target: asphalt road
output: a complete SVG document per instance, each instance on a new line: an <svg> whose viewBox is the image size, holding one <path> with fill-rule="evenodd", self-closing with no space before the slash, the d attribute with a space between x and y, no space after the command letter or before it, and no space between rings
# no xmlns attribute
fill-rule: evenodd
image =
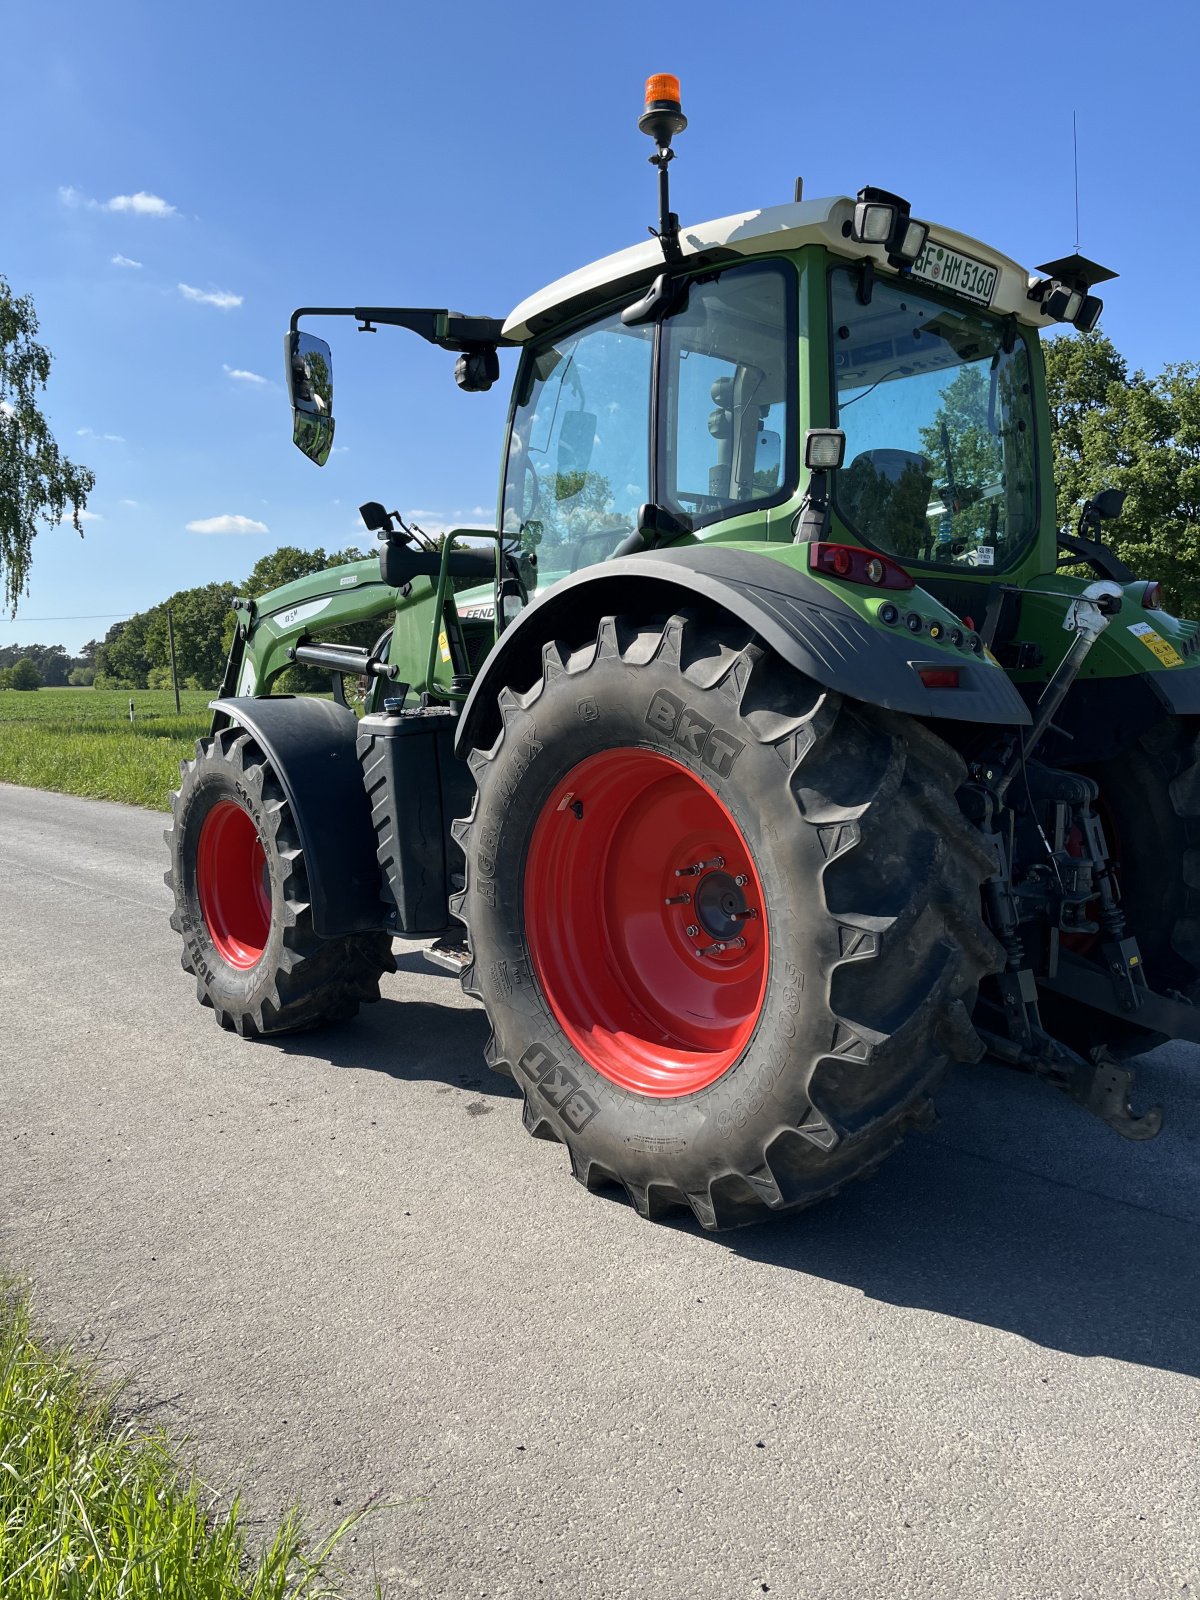
<svg viewBox="0 0 1200 1600"><path fill-rule="evenodd" d="M1166 1104L1168 1126L1154 1145L1129 1146L1051 1091L998 1068L963 1072L945 1091L939 1127L911 1141L872 1182L797 1220L721 1236L642 1222L624 1203L588 1195L570 1178L562 1149L526 1137L510 1087L483 1066L484 1017L408 946L381 1002L341 1029L272 1045L222 1034L180 970L163 882L162 816L0 785L0 1262L33 1278L42 1319L135 1374L134 1401L145 1415L191 1437L209 1481L243 1485L253 1516L271 1518L298 1495L323 1527L379 1492L390 1507L371 1515L345 1554L356 1593L377 1573L387 1595L603 1600L730 1600L744 1596L1107 1600L1200 1594L1200 1184L1200 1052L1173 1046L1144 1061L1138 1090Z"/></svg>

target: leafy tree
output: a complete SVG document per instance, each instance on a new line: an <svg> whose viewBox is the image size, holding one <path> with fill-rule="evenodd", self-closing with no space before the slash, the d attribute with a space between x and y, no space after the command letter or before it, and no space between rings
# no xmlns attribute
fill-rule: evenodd
<svg viewBox="0 0 1200 1600"><path fill-rule="evenodd" d="M26 691L39 689L42 685L41 679L33 662L24 656L11 667L4 669L0 686L18 690Z"/></svg>
<svg viewBox="0 0 1200 1600"><path fill-rule="evenodd" d="M97 681L103 680L102 687L147 688L149 670L159 663L147 653L147 631L158 607L148 612L138 613L126 620L114 624L108 631L97 652Z"/></svg>
<svg viewBox="0 0 1200 1600"><path fill-rule="evenodd" d="M1185 615L1200 616L1200 362L1172 363L1152 378L1140 370L1132 372L1106 335L1060 336L1046 345L1047 377L1052 425L1059 526L1072 532L1083 502L1104 487L1126 489L1127 497L1121 518L1104 529L1104 538L1139 575L1161 579L1168 591L1169 603Z"/></svg>
<svg viewBox="0 0 1200 1600"><path fill-rule="evenodd" d="M93 685L96 676L94 668L89 666L77 666L69 672L68 682L71 687L89 687Z"/></svg>
<svg viewBox="0 0 1200 1600"><path fill-rule="evenodd" d="M39 519L51 524L60 523L69 504L74 528L83 536L81 514L95 482L95 474L63 457L38 406L38 393L47 386L52 356L34 338L39 326L30 296L15 297L6 279L0 275L0 569L3 573L5 605L15 617L19 596L26 591L32 544Z"/></svg>
<svg viewBox="0 0 1200 1600"><path fill-rule="evenodd" d="M178 677L181 685L194 678L200 687L215 688L221 681L227 649L223 648L224 626L236 592L235 584L224 581L177 592L162 606L149 613L145 642L145 653L149 663L148 680L151 687L157 686L150 678L162 675L165 679L161 686L170 687L170 649L167 610L169 605L174 628Z"/></svg>

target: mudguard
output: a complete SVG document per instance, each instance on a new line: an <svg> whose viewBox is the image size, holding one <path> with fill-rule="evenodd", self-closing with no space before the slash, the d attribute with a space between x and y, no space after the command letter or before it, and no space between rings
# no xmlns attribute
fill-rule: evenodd
<svg viewBox="0 0 1200 1600"><path fill-rule="evenodd" d="M899 627L872 626L810 573L764 555L716 546L695 545L605 562L559 582L505 630L466 702L455 746L460 753L492 742L497 728L496 696L505 683L520 691L532 685L540 673L542 644L555 637L582 645L605 614L658 614L701 602L717 606L751 626L782 659L824 687L874 705L922 717L1011 726L1029 725L1031 714L1004 672L984 659L941 649ZM958 666L960 688L928 690L918 675L917 666Z"/></svg>
<svg viewBox="0 0 1200 1600"><path fill-rule="evenodd" d="M227 718L252 734L271 762L295 820L309 880L314 931L325 938L385 929L386 913L375 846L375 832L356 751L357 717L332 701L280 696L276 697L228 697L211 702L217 727Z"/></svg>

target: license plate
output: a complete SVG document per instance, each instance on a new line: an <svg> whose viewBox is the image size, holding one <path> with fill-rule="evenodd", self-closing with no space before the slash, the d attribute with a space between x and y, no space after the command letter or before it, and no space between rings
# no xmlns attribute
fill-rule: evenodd
<svg viewBox="0 0 1200 1600"><path fill-rule="evenodd" d="M950 291L985 306L990 304L999 276L999 269L953 250L930 239L912 269L912 277Z"/></svg>

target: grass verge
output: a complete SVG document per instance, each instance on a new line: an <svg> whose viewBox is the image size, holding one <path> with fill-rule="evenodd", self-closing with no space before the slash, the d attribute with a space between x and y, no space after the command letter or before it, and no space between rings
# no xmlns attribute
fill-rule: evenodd
<svg viewBox="0 0 1200 1600"><path fill-rule="evenodd" d="M169 809L169 791L178 786L180 760L192 758L196 739L207 735L210 720L208 691L185 691L181 696L181 714L176 716L172 691L114 691L83 688L0 692L0 781L164 810ZM131 699L135 708L133 720L128 716Z"/></svg>
<svg viewBox="0 0 1200 1600"><path fill-rule="evenodd" d="M167 1438L161 1431L138 1435L115 1415L116 1390L96 1392L93 1372L77 1363L68 1349L44 1349L31 1334L28 1300L10 1285L0 1284L0 1595L6 1600L119 1600L311 1600L340 1593L325 1571L334 1549L361 1513L351 1516L314 1548L310 1548L299 1510L290 1511L260 1554L248 1550L237 1498L219 1512L216 1498L196 1477L175 1465Z"/></svg>

